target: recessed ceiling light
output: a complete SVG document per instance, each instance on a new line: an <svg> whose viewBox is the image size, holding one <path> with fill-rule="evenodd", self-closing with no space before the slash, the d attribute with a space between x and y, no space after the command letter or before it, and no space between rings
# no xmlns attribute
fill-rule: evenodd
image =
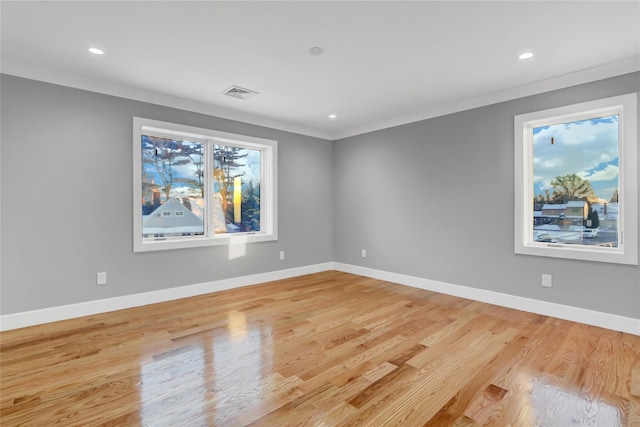
<svg viewBox="0 0 640 427"><path fill-rule="evenodd" d="M531 52L526 52L519 55L519 59L524 60L529 59L533 57L533 53Z"/></svg>
<svg viewBox="0 0 640 427"><path fill-rule="evenodd" d="M90 49L89 47L89 52L96 55L103 55L104 53L105 52L101 49L93 47L91 47Z"/></svg>
<svg viewBox="0 0 640 427"><path fill-rule="evenodd" d="M316 46L314 47L312 47L309 49L309 53L314 56L318 56L323 54L324 50L322 47Z"/></svg>
<svg viewBox="0 0 640 427"><path fill-rule="evenodd" d="M331 114L327 117L332 120L333 120L337 118L337 115L335 114Z"/></svg>

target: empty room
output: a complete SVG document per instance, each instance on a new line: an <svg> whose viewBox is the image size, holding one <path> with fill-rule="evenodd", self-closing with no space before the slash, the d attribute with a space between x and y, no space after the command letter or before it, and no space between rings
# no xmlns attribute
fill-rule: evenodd
<svg viewBox="0 0 640 427"><path fill-rule="evenodd" d="M640 352L639 181L640 1L4 1L0 2L0 425L5 426L555 426L640 427Z"/></svg>

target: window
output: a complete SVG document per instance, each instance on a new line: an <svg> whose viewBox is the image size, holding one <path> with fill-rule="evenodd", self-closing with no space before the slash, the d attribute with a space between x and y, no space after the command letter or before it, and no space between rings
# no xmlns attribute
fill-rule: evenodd
<svg viewBox="0 0 640 427"><path fill-rule="evenodd" d="M247 242L277 240L276 191L277 141L227 133L134 117L133 140L134 252L225 244L237 241Z"/></svg>
<svg viewBox="0 0 640 427"><path fill-rule="evenodd" d="M625 95L515 116L515 253L638 265L638 176L637 172L638 154L637 93Z"/></svg>

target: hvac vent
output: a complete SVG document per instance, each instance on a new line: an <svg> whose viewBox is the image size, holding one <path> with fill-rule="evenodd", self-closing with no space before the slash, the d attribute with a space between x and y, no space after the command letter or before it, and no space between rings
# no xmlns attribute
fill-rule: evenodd
<svg viewBox="0 0 640 427"><path fill-rule="evenodd" d="M232 86L224 90L222 94L228 96L244 100L259 94L259 92L254 91L236 86Z"/></svg>

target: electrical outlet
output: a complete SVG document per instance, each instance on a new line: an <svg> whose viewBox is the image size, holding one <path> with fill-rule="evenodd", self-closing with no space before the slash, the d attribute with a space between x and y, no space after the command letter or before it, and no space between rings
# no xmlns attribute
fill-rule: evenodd
<svg viewBox="0 0 640 427"><path fill-rule="evenodd" d="M366 251L366 249L362 249L361 253L361 257L364 258L368 257L367 256Z"/></svg>
<svg viewBox="0 0 640 427"><path fill-rule="evenodd" d="M280 251L280 260L284 260L285 258L285 253L284 251Z"/></svg>
<svg viewBox="0 0 640 427"><path fill-rule="evenodd" d="M542 274L542 280L541 285L544 287L552 288L552 275L548 274Z"/></svg>
<svg viewBox="0 0 640 427"><path fill-rule="evenodd" d="M98 272L96 276L96 284L99 285L106 285L107 281L107 273L105 272Z"/></svg>

